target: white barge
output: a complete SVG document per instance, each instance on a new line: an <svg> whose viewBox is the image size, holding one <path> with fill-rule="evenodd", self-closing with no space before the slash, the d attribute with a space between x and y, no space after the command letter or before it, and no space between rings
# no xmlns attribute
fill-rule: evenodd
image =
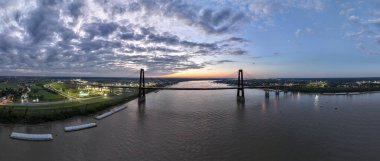
<svg viewBox="0 0 380 161"><path fill-rule="evenodd" d="M110 111L103 113L97 116L94 117L99 120L109 116L113 114L115 112L111 111Z"/></svg>
<svg viewBox="0 0 380 161"><path fill-rule="evenodd" d="M64 130L65 132L69 132L81 130L90 128L95 127L98 125L95 123L87 123L89 124L85 124L72 126L65 127Z"/></svg>
<svg viewBox="0 0 380 161"><path fill-rule="evenodd" d="M120 107L116 107L112 109L111 110L96 116L94 117L98 120L99 120L109 116L126 108L126 106L118 106Z"/></svg>
<svg viewBox="0 0 380 161"><path fill-rule="evenodd" d="M25 140L44 141L51 140L53 139L53 138L52 134L34 134L22 133L12 132L10 136L10 137L14 139Z"/></svg>

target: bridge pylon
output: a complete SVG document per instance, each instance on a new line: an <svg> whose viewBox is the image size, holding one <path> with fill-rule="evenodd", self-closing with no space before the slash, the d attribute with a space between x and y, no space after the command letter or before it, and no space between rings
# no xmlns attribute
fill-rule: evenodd
<svg viewBox="0 0 380 161"><path fill-rule="evenodd" d="M241 69L239 69L238 74L238 84L237 93L237 97L238 101L245 101L244 90L244 83L243 70Z"/></svg>
<svg viewBox="0 0 380 161"><path fill-rule="evenodd" d="M139 82L139 86L138 91L139 89L138 96L138 101L140 102L145 101L145 80L144 69L140 69L140 75Z"/></svg>

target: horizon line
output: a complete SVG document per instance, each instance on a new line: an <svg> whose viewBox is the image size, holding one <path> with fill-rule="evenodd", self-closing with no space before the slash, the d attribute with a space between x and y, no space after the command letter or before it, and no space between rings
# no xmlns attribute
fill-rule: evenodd
<svg viewBox="0 0 380 161"><path fill-rule="evenodd" d="M39 75L41 76L23 75L14 76L6 75L0 75L0 77L36 77L55 78L136 78L138 79L140 77L117 76L49 76ZM360 76L358 77L278 77L258 78L248 78L245 80L258 79L341 79L360 78L379 78L380 80L380 76L372 76L366 77ZM152 76L147 76L144 78L161 79L232 79L236 77L172 77Z"/></svg>

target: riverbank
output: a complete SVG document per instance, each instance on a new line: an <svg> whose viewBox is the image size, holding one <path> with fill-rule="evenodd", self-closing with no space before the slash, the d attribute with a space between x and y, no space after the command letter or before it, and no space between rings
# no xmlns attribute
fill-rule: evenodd
<svg viewBox="0 0 380 161"><path fill-rule="evenodd" d="M355 93L355 94L360 93L380 92L380 88L336 88L332 87L322 88L318 88L300 87L288 87L287 90L293 92L311 93L330 94Z"/></svg>
<svg viewBox="0 0 380 161"><path fill-rule="evenodd" d="M236 101L236 90L190 91L162 91L146 95L147 101L145 105L139 104L137 100L133 100L126 104L127 108L116 114L99 121L87 116L74 118L34 125L0 125L0 144L2 148L0 160L52 160L56 161L81 160L101 161L106 160L156 160L160 158L171 160L281 160L285 158L296 160L327 160L332 157L337 161L346 161L348 157L354 160L380 160L378 153L380 136L380 119L379 115L380 93L368 95L358 95L354 97L338 96L322 96L317 97L313 94L291 94L274 97L272 92L271 97L265 98L262 89L249 89L244 91L246 99L244 103ZM20 141L8 138L12 132L35 134L52 134L55 140L46 142ZM71 133L64 132L64 127L96 122L98 126L94 129ZM199 87L208 83L193 81L176 85L171 87Z"/></svg>
<svg viewBox="0 0 380 161"><path fill-rule="evenodd" d="M118 105L122 104L137 98L137 93L126 95L110 96L94 99L75 102L71 102L59 104L46 105L38 106L14 106L8 105L0 106L0 123L17 123L34 124L44 122L66 119L75 116L82 115L90 115L102 110Z"/></svg>

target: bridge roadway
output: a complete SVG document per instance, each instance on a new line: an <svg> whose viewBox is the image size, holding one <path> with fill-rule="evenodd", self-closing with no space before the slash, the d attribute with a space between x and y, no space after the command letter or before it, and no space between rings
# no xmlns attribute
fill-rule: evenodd
<svg viewBox="0 0 380 161"><path fill-rule="evenodd" d="M141 89L145 89L162 90L223 90L234 89L238 89L238 87L201 87L187 87L189 88L183 87L144 87ZM288 87L290 86L248 86L243 88L247 89L251 89L266 88L272 89L277 88L281 88ZM92 85L95 86L99 87L116 88L128 88L137 89L140 87L122 86L121 86L103 85Z"/></svg>

